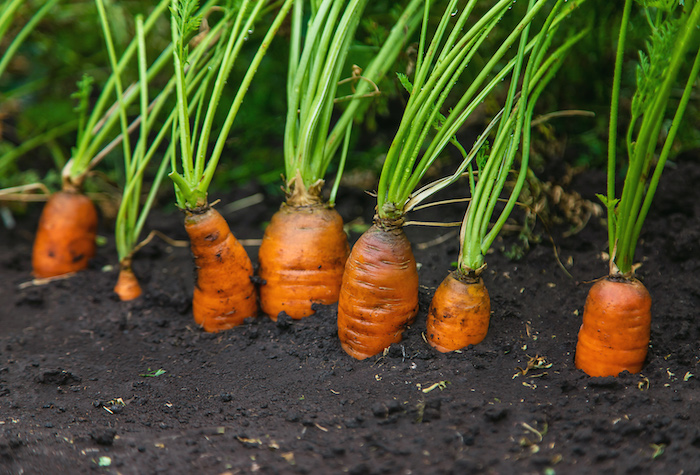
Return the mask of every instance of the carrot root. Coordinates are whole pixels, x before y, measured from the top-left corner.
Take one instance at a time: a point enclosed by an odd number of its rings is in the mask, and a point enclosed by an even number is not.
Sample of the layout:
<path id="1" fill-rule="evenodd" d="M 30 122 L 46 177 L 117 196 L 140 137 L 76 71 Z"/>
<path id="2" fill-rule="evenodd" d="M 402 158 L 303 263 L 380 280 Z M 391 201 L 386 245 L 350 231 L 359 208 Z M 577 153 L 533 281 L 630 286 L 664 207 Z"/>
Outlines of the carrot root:
<path id="1" fill-rule="evenodd" d="M 412 322 L 418 312 L 418 277 L 415 259 L 409 241 L 401 228 L 383 228 L 376 224 L 363 234 L 354 246 L 348 259 L 343 276 L 338 305 L 338 333 L 342 347 L 351 356 L 360 360 L 378 354 L 391 345 L 400 341 L 404 328 Z"/>
<path id="2" fill-rule="evenodd" d="M 120 270 L 117 283 L 114 288 L 114 292 L 119 296 L 121 301 L 128 301 L 133 300 L 142 295 L 142 289 L 132 269 L 130 264 L 120 264 Z"/>
<path id="3" fill-rule="evenodd" d="M 203 210 L 186 211 L 185 226 L 191 241 L 191 248 L 197 272 L 192 305 L 195 322 L 208 332 L 218 332 L 242 324 L 245 319 L 257 315 L 258 307 L 255 288 L 251 280 L 253 269 L 251 261 L 242 245 L 233 235 L 225 219 L 215 209 L 207 207 Z"/>
<path id="4" fill-rule="evenodd" d="M 342 276 L 349 249 L 347 237 L 343 229 L 343 221 L 337 211 L 321 204 L 302 206 L 290 206 L 284 203 L 279 211 L 274 214 L 265 232 L 259 252 L 259 275 L 266 283 L 260 287 L 260 302 L 263 312 L 276 321 L 279 313 L 283 311 L 292 318 L 299 319 L 313 314 L 312 304 L 317 303 L 329 305 L 338 301 Z"/>
<path id="5" fill-rule="evenodd" d="M 480 277 L 472 278 L 466 276 L 459 271 L 455 271 L 447 276 L 436 290 L 430 306 L 427 321 L 427 337 L 429 344 L 441 352 L 449 352 L 480 343 L 485 337 L 488 331 L 491 305 L 489 295 L 483 281 Z"/>
<path id="6" fill-rule="evenodd" d="M 651 307 L 651 297 L 642 283 L 635 279 L 623 280 L 606 278 L 598 281 L 591 287 L 584 307 L 583 322 L 579 332 L 574 364 L 590 376 L 615 376 L 626 370 L 632 373 L 640 372 L 647 354 L 650 337 Z"/>
<path id="7" fill-rule="evenodd" d="M 96 254 L 96 241 L 98 218 L 96 208 L 90 199 L 81 193 L 70 191 L 60 191 L 51 195 L 42 212 L 33 247 L 32 260 L 33 274 L 38 278 L 47 278 L 74 272 L 85 269 L 88 265 L 89 261 Z"/>

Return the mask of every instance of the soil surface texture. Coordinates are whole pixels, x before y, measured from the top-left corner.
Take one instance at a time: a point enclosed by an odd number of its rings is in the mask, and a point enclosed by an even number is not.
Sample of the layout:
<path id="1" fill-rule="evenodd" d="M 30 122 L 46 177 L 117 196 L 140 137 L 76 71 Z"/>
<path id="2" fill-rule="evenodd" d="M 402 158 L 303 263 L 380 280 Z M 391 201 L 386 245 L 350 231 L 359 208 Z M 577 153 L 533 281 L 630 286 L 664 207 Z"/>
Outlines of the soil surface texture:
<path id="1" fill-rule="evenodd" d="M 666 170 L 638 249 L 639 275 L 653 296 L 652 334 L 648 357 L 641 373 L 594 379 L 574 368 L 574 352 L 585 298 L 592 281 L 606 274 L 606 231 L 601 217 L 593 217 L 579 233 L 571 234 L 571 224 L 537 225 L 529 250 L 517 261 L 502 252 L 521 242 L 516 232 L 502 237 L 489 255 L 484 277 L 492 299 L 492 320 L 485 342 L 450 354 L 439 354 L 424 341 L 426 314 L 433 293 L 458 257 L 458 237 L 452 228 L 406 227 L 420 268 L 420 313 L 402 341 L 375 358 L 357 362 L 344 353 L 336 336 L 336 306 L 321 306 L 315 315 L 296 322 L 283 315 L 275 322 L 263 315 L 223 334 L 206 334 L 192 321 L 191 304 L 194 270 L 189 247 L 175 247 L 156 238 L 136 255 L 134 267 L 144 287 L 144 297 L 129 303 L 118 302 L 112 290 L 117 277 L 112 231 L 104 225 L 100 233 L 108 239 L 87 271 L 46 285 L 22 285 L 31 281 L 30 254 L 39 207 L 20 220 L 14 229 L 0 231 L 0 474 L 145 474 L 330 473 L 369 474 L 554 474 L 700 474 L 700 218 L 700 167 L 694 157 L 680 158 Z M 226 204 L 263 190 L 253 184 L 223 197 L 219 208 L 256 262 L 256 240 L 279 203 L 273 196 L 240 211 L 231 210 Z M 371 222 L 374 199 L 357 189 L 340 190 L 338 209 L 346 222 Z M 590 171 L 575 176 L 563 189 L 592 201 L 605 187 L 602 173 Z M 186 239 L 181 216 L 172 205 L 153 213 L 149 226 L 177 239 Z M 464 204 L 431 208 L 411 215 L 412 220 L 460 221 Z M 568 213 L 561 198 L 550 215 Z M 360 236 L 352 230 L 351 243 Z"/>

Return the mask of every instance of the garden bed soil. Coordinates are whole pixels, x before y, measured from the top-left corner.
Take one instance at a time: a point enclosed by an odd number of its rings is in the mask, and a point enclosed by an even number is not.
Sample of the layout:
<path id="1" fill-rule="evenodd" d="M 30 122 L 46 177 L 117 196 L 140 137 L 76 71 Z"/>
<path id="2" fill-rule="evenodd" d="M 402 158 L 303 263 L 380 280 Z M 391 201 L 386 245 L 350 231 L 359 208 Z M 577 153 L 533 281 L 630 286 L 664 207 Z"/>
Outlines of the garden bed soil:
<path id="1" fill-rule="evenodd" d="M 574 350 L 584 302 L 591 281 L 606 274 L 606 231 L 599 218 L 593 218 L 581 232 L 564 238 L 568 225 L 551 226 L 551 237 L 539 223 L 536 231 L 542 238 L 518 261 L 509 260 L 500 250 L 518 242 L 515 235 L 505 237 L 488 257 L 485 280 L 492 298 L 492 321 L 484 343 L 452 354 L 439 354 L 424 342 L 426 315 L 431 296 L 458 256 L 457 237 L 440 242 L 447 228 L 407 227 L 420 266 L 420 313 L 401 341 L 377 357 L 357 362 L 343 352 L 336 336 L 336 306 L 322 306 L 314 316 L 296 322 L 282 316 L 275 322 L 263 316 L 220 334 L 205 334 L 191 319 L 191 296 L 194 274 L 190 251 L 155 240 L 138 254 L 134 264 L 146 293 L 133 303 L 120 303 L 112 292 L 116 277 L 114 250 L 109 228 L 101 229 L 108 242 L 88 269 L 71 278 L 40 286 L 20 285 L 30 280 L 30 250 L 39 208 L 20 221 L 14 230 L 0 232 L 0 474 L 79 473 L 143 474 L 328 473 L 374 474 L 553 473 L 580 474 L 621 473 L 700 474 L 700 325 L 698 321 L 700 253 L 700 167 L 692 156 L 667 169 L 638 251 L 643 264 L 638 273 L 654 298 L 651 342 L 647 361 L 640 375 L 624 373 L 618 378 L 590 378 L 574 367 Z M 278 207 L 277 198 L 269 197 L 262 203 L 233 213 L 218 205 L 240 239 L 260 239 L 262 225 Z M 359 190 L 341 190 L 339 209 L 345 220 L 371 220 L 373 199 Z M 149 225 L 177 239 L 185 239 L 181 216 L 170 207 L 154 213 Z M 591 199 L 604 188 L 604 177 L 596 171 L 577 175 L 568 187 Z M 461 204 L 431 209 L 411 219 L 460 220 Z M 225 197 L 224 203 L 261 191 L 252 184 Z M 542 367 L 521 371 L 538 357 Z M 247 247 L 255 263 L 258 248 Z"/>

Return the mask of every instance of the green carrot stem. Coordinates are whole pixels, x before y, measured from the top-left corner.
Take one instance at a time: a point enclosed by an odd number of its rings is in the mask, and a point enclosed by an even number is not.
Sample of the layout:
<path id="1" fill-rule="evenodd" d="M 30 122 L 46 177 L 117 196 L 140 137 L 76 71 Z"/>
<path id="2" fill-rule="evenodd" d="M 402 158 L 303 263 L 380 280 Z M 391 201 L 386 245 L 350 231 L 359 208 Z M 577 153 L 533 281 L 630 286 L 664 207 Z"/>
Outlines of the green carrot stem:
<path id="1" fill-rule="evenodd" d="M 59 0 L 48 0 L 29 20 L 23 27 L 4 52 L 0 61 L 0 77 L 2 76 L 7 66 L 28 35 L 33 31 L 37 24 Z M 0 18 L 0 40 L 4 35 L 6 27 L 9 26 L 9 15 L 13 14 L 16 7 L 22 3 L 22 0 L 18 2 L 13 2 L 7 5 L 7 8 L 3 11 L 2 18 Z"/>
<path id="2" fill-rule="evenodd" d="M 292 0 L 286 0 L 273 21 L 247 70 L 223 124 L 214 148 L 211 154 L 198 189 L 206 191 L 213 177 L 216 166 L 219 160 L 235 118 L 259 66 L 276 34 L 283 22 L 292 5 Z"/>
<path id="3" fill-rule="evenodd" d="M 626 177 L 619 208 L 616 235 L 617 252 L 614 262 L 623 274 L 631 271 L 634 257 L 633 253 L 636 245 L 633 238 L 637 224 L 648 174 L 672 87 L 695 35 L 700 17 L 700 3 L 696 2 L 692 10 L 684 22 L 678 36 L 671 60 L 666 70 L 661 86 L 655 93 L 651 108 L 644 114 Z"/>
<path id="4" fill-rule="evenodd" d="M 635 248 L 639 238 L 643 224 L 647 215 L 660 180 L 662 172 L 673 145 L 674 140 L 681 123 L 691 95 L 694 84 L 700 72 L 700 49 L 696 55 L 693 66 L 685 86 L 684 91 L 677 109 L 657 163 L 655 167 L 653 176 L 650 180 L 649 185 L 644 197 L 644 201 L 636 220 L 631 241 L 634 245 L 630 248 L 629 255 L 634 256 Z"/>
<path id="5" fill-rule="evenodd" d="M 616 55 L 614 70 L 609 127 L 608 150 L 607 187 L 607 199 L 608 233 L 610 252 L 615 248 L 617 235 L 615 212 L 613 205 L 615 198 L 617 130 L 620 89 L 622 70 L 627 33 L 632 3 L 632 0 L 625 0 L 622 20 L 619 33 Z M 628 144 L 632 141 L 628 137 Z M 629 130 L 633 130 L 631 126 Z"/>
<path id="6" fill-rule="evenodd" d="M 344 141 L 338 168 L 332 189 L 331 190 L 330 196 L 328 201 L 330 205 L 334 205 L 336 196 L 344 169 L 349 148 L 351 132 L 352 130 L 352 123 L 350 123 L 347 128 Z"/>
<path id="7" fill-rule="evenodd" d="M 93 109 L 85 129 L 91 133 L 86 133 L 78 143 L 71 164 L 70 175 L 74 180 L 84 175 L 94 154 L 109 133 L 116 117 L 112 115 L 104 124 L 97 135 L 93 133 L 105 110 L 115 85 L 116 75 L 112 74 L 106 83 Z M 161 0 L 148 17 L 144 24 L 144 29 L 146 33 L 150 32 L 159 18 L 166 10 L 169 4 L 169 0 Z M 132 58 L 136 51 L 136 42 L 132 41 L 126 48 L 119 61 L 116 69 L 120 74 L 125 64 Z M 154 63 L 152 75 L 158 71 L 167 63 L 163 61 Z M 133 93 L 122 99 L 127 104 L 134 98 Z"/>

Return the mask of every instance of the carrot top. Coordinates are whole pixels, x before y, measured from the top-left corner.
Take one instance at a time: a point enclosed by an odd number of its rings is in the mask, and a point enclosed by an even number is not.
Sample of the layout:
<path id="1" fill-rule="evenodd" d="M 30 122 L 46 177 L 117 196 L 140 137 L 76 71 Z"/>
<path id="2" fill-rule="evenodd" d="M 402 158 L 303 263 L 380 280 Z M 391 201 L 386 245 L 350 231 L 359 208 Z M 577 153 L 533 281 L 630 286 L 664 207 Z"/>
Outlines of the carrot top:
<path id="1" fill-rule="evenodd" d="M 560 0 L 553 7 L 540 30 L 530 43 L 529 58 L 525 61 L 528 43 L 528 25 L 523 32 L 509 89 L 501 115 L 499 126 L 494 134 L 491 149 L 482 148 L 476 162 L 478 169 L 474 174 L 469 164 L 469 182 L 471 198 L 462 225 L 460 237 L 461 241 L 459 267 L 464 274 L 479 273 L 484 264 L 484 256 L 503 227 L 518 199 L 527 175 L 530 147 L 530 125 L 537 98 L 559 69 L 568 50 L 587 33 L 588 28 L 571 37 L 547 58 L 546 53 L 554 38 L 558 25 L 556 21 L 564 1 Z M 512 170 L 521 144 L 522 136 L 522 153 L 514 186 L 508 193 L 508 198 L 496 221 L 492 223 L 493 214 Z"/>
<path id="2" fill-rule="evenodd" d="M 269 1 L 243 0 L 239 2 L 228 2 L 224 21 L 232 24 L 225 33 L 225 40 L 217 46 L 213 57 L 206 65 L 206 75 L 201 86 L 190 102 L 188 92 L 191 88 L 185 72 L 189 63 L 189 41 L 201 22 L 201 15 L 197 15 L 198 4 L 196 0 L 172 0 L 171 17 L 171 28 L 174 47 L 172 52 L 175 69 L 177 104 L 177 115 L 173 125 L 173 142 L 179 142 L 181 173 L 174 153 L 171 163 L 172 170 L 169 175 L 175 184 L 177 203 L 182 209 L 193 209 L 207 206 L 207 191 L 236 116 L 260 63 L 267 51 L 271 42 L 291 7 L 293 0 L 285 0 L 267 31 L 239 85 L 235 96 L 224 121 L 219 130 L 213 149 L 209 150 L 214 118 L 231 71 L 250 35 L 258 18 L 262 16 Z M 190 109 L 197 110 L 194 118 L 190 117 Z"/>
<path id="3" fill-rule="evenodd" d="M 388 151 L 381 174 L 378 189 L 378 216 L 389 219 L 401 216 L 437 191 L 458 179 L 475 156 L 484 141 L 479 140 L 469 153 L 455 140 L 455 134 L 484 99 L 515 67 L 516 61 L 512 59 L 503 64 L 510 49 L 536 15 L 547 4 L 546 0 L 533 0 L 526 13 L 495 52 L 484 53 L 482 49 L 489 35 L 499 24 L 500 19 L 512 9 L 512 0 L 500 0 L 469 25 L 477 0 L 471 0 L 459 11 L 457 0 L 450 0 L 430 40 L 427 32 L 430 16 L 430 1 L 425 2 L 422 27 L 414 76 L 412 82 L 405 75 L 398 75 L 410 95 L 399 127 Z M 454 175 L 413 193 L 426 172 L 449 143 L 455 144 L 462 155 L 463 160 Z M 462 74 L 478 53 L 490 59 L 475 73 L 475 77 L 461 97 L 457 98 L 446 117 L 440 112 Z M 524 46 L 528 52 L 535 44 L 531 42 Z M 564 13 L 554 21 L 559 24 Z M 570 8 L 581 2 L 570 2 Z"/>
<path id="4" fill-rule="evenodd" d="M 350 80 L 357 81 L 353 94 L 341 100 L 350 102 L 331 130 L 332 115 L 337 101 L 336 94 L 339 84 L 348 80 L 340 80 L 348 53 L 367 2 L 363 0 L 340 1 L 334 0 L 312 2 L 310 16 L 303 43 L 302 36 L 305 2 L 296 2 L 293 9 L 289 65 L 287 80 L 287 100 L 288 108 L 284 140 L 285 169 L 288 193 L 292 184 L 309 188 L 323 179 L 341 143 L 341 137 L 345 137 L 346 142 L 330 201 L 333 202 L 347 153 L 347 142 L 353 122 L 363 110 L 363 98 L 374 96 L 372 89 L 380 81 L 403 48 L 406 39 L 417 26 L 419 17 L 417 13 L 420 0 L 411 0 L 377 54 L 362 72 L 353 76 Z"/>
<path id="5" fill-rule="evenodd" d="M 640 52 L 640 61 L 637 67 L 637 86 L 632 99 L 631 117 L 626 136 L 626 147 L 629 162 L 621 195 L 618 199 L 615 192 L 618 106 L 620 98 L 620 86 L 627 31 L 632 9 L 632 0 L 626 0 L 618 42 L 613 82 L 608 151 L 608 173 L 607 196 L 598 195 L 607 207 L 611 273 L 631 274 L 634 270 L 634 253 L 644 221 L 650 207 L 664 167 L 689 100 L 694 83 L 700 71 L 700 50 L 697 45 L 697 30 L 700 23 L 700 2 L 692 2 L 692 7 L 681 2 L 641 2 L 651 30 L 647 44 L 648 53 Z M 656 151 L 672 90 L 685 63 L 689 52 L 693 53 L 695 57 L 690 70 L 687 74 L 682 95 L 678 103 L 658 157 Z"/>

